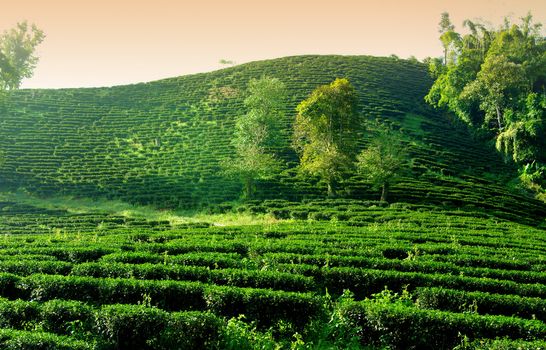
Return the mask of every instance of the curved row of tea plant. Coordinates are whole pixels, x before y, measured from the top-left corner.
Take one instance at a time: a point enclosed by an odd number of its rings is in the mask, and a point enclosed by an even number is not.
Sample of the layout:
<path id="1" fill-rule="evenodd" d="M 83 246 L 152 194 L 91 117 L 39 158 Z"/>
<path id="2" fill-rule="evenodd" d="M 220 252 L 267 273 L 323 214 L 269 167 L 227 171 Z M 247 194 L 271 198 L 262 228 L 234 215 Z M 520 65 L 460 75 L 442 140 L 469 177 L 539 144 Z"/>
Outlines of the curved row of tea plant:
<path id="1" fill-rule="evenodd" d="M 162 349 L 182 341 L 206 348 L 226 348 L 236 334 L 258 335 L 289 348 L 297 331 L 306 347 L 319 341 L 335 343 L 343 329 L 356 336 L 361 345 L 447 349 L 464 342 L 468 347 L 483 344 L 500 344 L 505 347 L 539 346 L 546 333 L 546 237 L 543 230 L 470 211 L 440 210 L 425 206 L 393 205 L 338 200 L 326 203 L 351 216 L 348 220 L 294 220 L 269 225 L 217 226 L 170 229 L 120 224 L 112 229 L 76 233 L 61 231 L 51 234 L 14 234 L 8 230 L 0 238 L 0 296 L 7 299 L 0 300 L 0 344 L 40 341 L 60 347 L 64 346 L 101 348 L 128 349 L 136 347 Z M 259 205 L 281 210 L 294 207 L 290 202 L 265 202 Z M 49 219 L 74 220 L 61 212 L 45 212 Z M 350 290 L 355 301 L 334 302 L 345 290 Z M 21 216 L 20 229 L 36 223 L 28 217 Z M 320 207 L 320 203 L 309 202 L 298 206 Z M 242 316 L 254 326 L 235 320 Z M 191 328 L 193 336 L 186 334 L 182 326 Z M 352 217 L 368 217 L 357 222 Z M 29 330 L 40 331 L 31 336 Z"/>

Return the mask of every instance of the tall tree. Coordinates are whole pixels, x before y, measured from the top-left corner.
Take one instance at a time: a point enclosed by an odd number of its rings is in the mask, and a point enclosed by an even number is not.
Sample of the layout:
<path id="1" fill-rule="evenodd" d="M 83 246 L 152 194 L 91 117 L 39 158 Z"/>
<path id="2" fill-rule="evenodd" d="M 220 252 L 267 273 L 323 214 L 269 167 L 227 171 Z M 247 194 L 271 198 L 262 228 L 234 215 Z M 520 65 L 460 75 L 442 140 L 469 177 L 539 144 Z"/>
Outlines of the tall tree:
<path id="1" fill-rule="evenodd" d="M 460 41 L 460 35 L 455 32 L 454 29 L 455 28 L 451 21 L 449 17 L 449 13 L 443 12 L 441 15 L 441 19 L 439 25 L 440 39 L 444 48 L 444 64 L 448 65 L 449 60 L 453 61 L 454 52 L 458 45 Z"/>
<path id="2" fill-rule="evenodd" d="M 8 90 L 20 88 L 19 87 L 23 79 L 31 77 L 38 61 L 38 57 L 35 54 L 35 49 L 44 39 L 44 33 L 34 25 L 30 25 L 25 21 L 16 25 L 16 27 L 4 32 L 0 37 L 0 89 Z"/>
<path id="3" fill-rule="evenodd" d="M 402 141 L 401 135 L 385 126 L 380 126 L 377 135 L 372 139 L 367 148 L 362 151 L 357 157 L 357 168 L 359 173 L 365 178 L 372 183 L 373 189 L 381 189 L 381 201 L 387 201 L 390 187 L 404 172 L 408 161 L 408 156 Z"/>
<path id="4" fill-rule="evenodd" d="M 247 109 L 247 113 L 236 118 L 234 137 L 231 142 L 235 149 L 236 154 L 234 158 L 227 159 L 222 163 L 225 173 L 239 177 L 243 184 L 243 198 L 251 199 L 255 192 L 255 180 L 260 179 L 266 179 L 276 174 L 282 168 L 282 163 L 273 153 L 275 148 L 279 146 L 281 138 L 279 122 L 282 115 L 282 111 L 287 95 L 285 86 L 279 79 L 264 76 L 260 79 L 251 79 L 248 84 L 247 96 L 244 102 Z"/>
<path id="5" fill-rule="evenodd" d="M 308 98 L 301 102 L 296 108 L 297 114 L 294 126 L 294 134 L 293 145 L 300 157 L 299 169 L 305 173 L 318 176 L 327 186 L 328 196 L 335 196 L 339 184 L 352 168 L 356 154 L 356 140 L 358 124 L 357 117 L 357 102 L 356 91 L 347 79 L 337 79 L 330 84 L 321 86 L 315 89 Z"/>
<path id="6" fill-rule="evenodd" d="M 431 65 L 436 80 L 425 99 L 434 106 L 448 109 L 470 125 L 475 130 L 494 138 L 497 149 L 522 166 L 533 164 L 540 169 L 546 161 L 546 144 L 544 137 L 546 122 L 546 41 L 542 33 L 540 23 L 534 23 L 530 14 L 515 25 L 506 19 L 503 26 L 497 29 L 487 28 L 484 24 L 467 21 L 463 22 L 469 33 L 463 36 L 455 58 L 446 66 Z M 446 24 L 446 30 L 455 30 Z"/>

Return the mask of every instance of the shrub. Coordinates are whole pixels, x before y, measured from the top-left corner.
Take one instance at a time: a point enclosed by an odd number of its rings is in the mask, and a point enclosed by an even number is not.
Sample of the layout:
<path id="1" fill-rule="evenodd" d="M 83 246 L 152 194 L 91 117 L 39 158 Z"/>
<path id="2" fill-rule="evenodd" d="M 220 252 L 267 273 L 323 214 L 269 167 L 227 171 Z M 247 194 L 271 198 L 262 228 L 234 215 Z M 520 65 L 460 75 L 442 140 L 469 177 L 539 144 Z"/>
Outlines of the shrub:
<path id="1" fill-rule="evenodd" d="M 344 311 L 345 315 L 354 322 L 354 325 L 362 328 L 361 340 L 369 345 L 399 348 L 444 349 L 452 348 L 459 343 L 461 335 L 466 336 L 470 339 L 491 338 L 506 336 L 529 340 L 544 339 L 546 335 L 546 325 L 540 321 L 526 320 L 501 316 L 482 316 L 474 314 L 463 314 L 432 310 L 422 310 L 399 303 L 387 303 L 368 300 L 347 305 Z"/>
<path id="2" fill-rule="evenodd" d="M 52 300 L 41 304 L 40 309 L 41 328 L 45 331 L 60 334 L 70 334 L 77 326 L 81 330 L 90 330 L 93 319 L 93 311 L 91 307 L 83 303 L 75 301 L 57 300 Z"/>
<path id="3" fill-rule="evenodd" d="M 109 305 L 104 307 L 97 313 L 96 320 L 96 330 L 99 335 L 115 345 L 116 349 L 152 349 L 151 345 L 159 335 L 160 331 L 164 328 L 167 322 L 168 314 L 162 310 L 135 305 Z"/>
<path id="4" fill-rule="evenodd" d="M 532 341 L 516 340 L 505 338 L 491 340 L 493 339 L 481 339 L 475 340 L 471 342 L 467 340 L 463 340 L 462 344 L 456 347 L 454 350 L 522 350 L 541 350 L 546 349 L 546 341 L 536 340 L 538 341 Z"/>
<path id="5" fill-rule="evenodd" d="M 17 287 L 21 277 L 8 273 L 0 273 L 0 295 L 7 298 L 13 299 L 19 296 L 19 292 Z"/>
<path id="6" fill-rule="evenodd" d="M 265 327 L 273 325 L 277 320 L 286 320 L 301 328 L 312 318 L 317 316 L 320 312 L 321 308 L 319 298 L 308 294 L 245 288 L 214 287 L 206 289 L 205 296 L 208 309 L 214 313 L 230 317 L 237 317 L 242 314 L 252 320 L 256 320 L 259 327 Z"/>
<path id="7" fill-rule="evenodd" d="M 32 329 L 34 320 L 35 320 L 38 314 L 39 307 L 38 303 L 24 301 L 20 300 L 10 301 L 3 299 L 0 302 L 0 328 Z"/>
<path id="8" fill-rule="evenodd" d="M 309 210 L 303 209 L 300 209 L 296 210 L 291 210 L 290 213 L 290 218 L 294 219 L 295 220 L 307 220 L 309 215 Z"/>
<path id="9" fill-rule="evenodd" d="M 439 288 L 417 288 L 416 293 L 417 300 L 420 307 L 434 309 L 438 309 L 457 312 L 465 312 L 472 306 L 481 314 L 507 315 L 508 316 L 515 315 L 519 317 L 536 319 L 546 321 L 546 301 L 541 298 L 531 298 L 512 295 L 493 294 L 481 292 L 471 292 Z"/>
<path id="10" fill-rule="evenodd" d="M 93 345 L 86 342 L 76 340 L 63 336 L 58 336 L 53 334 L 33 331 L 20 331 L 0 329 L 0 348 L 4 350 L 89 350 L 94 349 Z"/>
<path id="11" fill-rule="evenodd" d="M 170 314 L 165 327 L 158 337 L 150 342 L 154 348 L 159 350 L 182 349 L 224 349 L 221 345 L 224 322 L 216 316 L 210 313 L 196 312 L 176 312 Z"/>

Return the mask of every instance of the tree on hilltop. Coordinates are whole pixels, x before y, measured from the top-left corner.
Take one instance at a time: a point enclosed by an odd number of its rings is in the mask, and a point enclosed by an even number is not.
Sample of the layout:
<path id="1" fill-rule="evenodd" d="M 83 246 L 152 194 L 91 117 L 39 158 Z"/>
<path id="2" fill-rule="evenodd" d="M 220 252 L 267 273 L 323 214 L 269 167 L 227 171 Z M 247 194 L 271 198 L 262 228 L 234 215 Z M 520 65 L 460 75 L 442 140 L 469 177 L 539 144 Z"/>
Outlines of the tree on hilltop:
<path id="1" fill-rule="evenodd" d="M 302 172 L 317 176 L 326 184 L 328 197 L 335 196 L 338 185 L 352 169 L 356 153 L 356 140 L 358 124 L 357 117 L 357 102 L 356 91 L 347 79 L 338 79 L 330 84 L 318 87 L 303 101 L 296 107 L 297 114 L 294 126 L 293 145 L 300 158 L 299 168 Z"/>
<path id="2" fill-rule="evenodd" d="M 255 180 L 260 179 L 267 179 L 278 173 L 282 167 L 282 162 L 274 155 L 273 151 L 279 144 L 281 137 L 279 123 L 286 97 L 286 87 L 279 79 L 265 76 L 259 79 L 251 79 L 248 84 L 248 95 L 244 102 L 248 112 L 236 118 L 234 135 L 231 142 L 235 149 L 236 156 L 223 161 L 222 166 L 226 174 L 239 177 L 243 184 L 243 198 L 248 199 L 253 197 L 255 190 Z"/>

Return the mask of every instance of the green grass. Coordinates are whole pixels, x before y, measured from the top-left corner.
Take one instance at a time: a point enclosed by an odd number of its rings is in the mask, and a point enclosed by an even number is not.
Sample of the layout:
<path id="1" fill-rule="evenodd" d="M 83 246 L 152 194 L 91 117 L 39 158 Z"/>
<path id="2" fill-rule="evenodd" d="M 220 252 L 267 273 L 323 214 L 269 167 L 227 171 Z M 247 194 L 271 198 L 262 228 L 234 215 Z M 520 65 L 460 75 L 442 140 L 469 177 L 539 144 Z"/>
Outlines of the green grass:
<path id="1" fill-rule="evenodd" d="M 48 210 L 56 210 L 65 211 L 70 214 L 99 214 L 151 221 L 166 221 L 173 227 L 185 224 L 200 223 L 209 223 L 215 226 L 271 224 L 279 221 L 270 215 L 245 212 L 208 213 L 202 210 L 192 209 L 160 209 L 152 205 L 143 205 L 127 203 L 121 200 L 110 199 L 96 199 L 67 196 L 58 196 L 38 197 L 21 191 L 0 193 L 0 201 L 8 201 Z"/>

